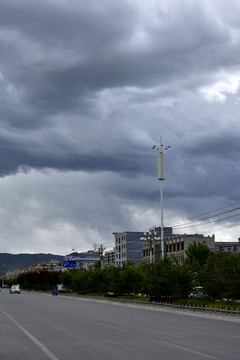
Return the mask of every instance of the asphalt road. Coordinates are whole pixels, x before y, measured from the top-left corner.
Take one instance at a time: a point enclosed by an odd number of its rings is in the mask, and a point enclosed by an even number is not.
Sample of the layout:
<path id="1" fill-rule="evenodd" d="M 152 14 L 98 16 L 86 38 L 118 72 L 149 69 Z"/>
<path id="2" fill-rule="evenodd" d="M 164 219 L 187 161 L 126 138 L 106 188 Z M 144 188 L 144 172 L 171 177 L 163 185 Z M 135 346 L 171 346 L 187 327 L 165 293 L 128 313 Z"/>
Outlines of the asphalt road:
<path id="1" fill-rule="evenodd" d="M 0 294 L 0 360 L 63 360 L 67 359 L 100 360 L 176 360 L 198 360 L 205 359 L 240 360 L 240 321 L 218 319 L 201 316 L 182 314 L 174 312 L 160 311 L 108 302 L 85 300 L 69 297 L 24 292 L 20 294 L 9 294 L 9 290 L 3 289 Z"/>

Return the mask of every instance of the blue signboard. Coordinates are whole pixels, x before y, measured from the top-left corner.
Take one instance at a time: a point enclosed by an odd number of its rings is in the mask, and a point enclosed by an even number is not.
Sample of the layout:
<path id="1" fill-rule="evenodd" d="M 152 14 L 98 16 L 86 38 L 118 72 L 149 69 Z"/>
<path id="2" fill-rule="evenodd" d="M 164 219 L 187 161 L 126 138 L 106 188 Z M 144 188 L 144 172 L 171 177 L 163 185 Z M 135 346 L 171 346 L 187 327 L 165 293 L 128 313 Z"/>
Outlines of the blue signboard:
<path id="1" fill-rule="evenodd" d="M 63 268 L 75 268 L 77 267 L 77 263 L 76 260 L 63 260 Z"/>

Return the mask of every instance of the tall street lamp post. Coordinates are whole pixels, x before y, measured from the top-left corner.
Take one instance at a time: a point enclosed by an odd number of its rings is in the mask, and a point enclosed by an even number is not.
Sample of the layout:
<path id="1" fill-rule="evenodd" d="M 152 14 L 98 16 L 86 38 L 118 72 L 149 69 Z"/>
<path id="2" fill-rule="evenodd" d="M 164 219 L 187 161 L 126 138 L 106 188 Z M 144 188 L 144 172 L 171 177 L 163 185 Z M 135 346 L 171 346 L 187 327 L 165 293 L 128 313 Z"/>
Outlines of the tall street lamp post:
<path id="1" fill-rule="evenodd" d="M 163 145 L 161 139 L 160 140 L 160 146 L 159 148 L 154 145 L 152 147 L 153 150 L 159 150 L 158 157 L 158 180 L 160 180 L 160 199 L 161 217 L 161 258 L 164 259 L 164 234 L 163 215 L 163 180 L 165 180 L 165 165 L 164 160 Z M 168 150 L 170 147 L 171 146 L 167 146 L 164 150 Z"/>
<path id="2" fill-rule="evenodd" d="M 155 243 L 155 241 L 159 241 L 161 239 L 158 237 L 156 237 L 157 233 L 156 232 L 152 233 L 150 229 L 148 233 L 144 233 L 144 237 L 143 237 L 139 240 L 146 241 L 147 241 L 149 245 L 149 262 L 152 267 L 153 259 L 153 243 Z"/>

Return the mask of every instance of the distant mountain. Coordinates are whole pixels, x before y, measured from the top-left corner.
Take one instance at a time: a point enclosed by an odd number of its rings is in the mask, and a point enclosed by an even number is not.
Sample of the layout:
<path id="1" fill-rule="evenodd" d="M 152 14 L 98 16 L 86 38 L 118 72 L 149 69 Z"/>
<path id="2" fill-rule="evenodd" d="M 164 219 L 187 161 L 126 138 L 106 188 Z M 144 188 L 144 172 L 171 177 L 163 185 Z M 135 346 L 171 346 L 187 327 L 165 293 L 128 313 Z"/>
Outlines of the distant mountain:
<path id="1" fill-rule="evenodd" d="M 51 254 L 46 254 L 42 253 L 36 254 L 32 254 L 26 253 L 18 254 L 0 253 L 0 272 L 5 272 L 9 270 L 18 268 L 30 265 L 34 263 L 43 262 L 47 262 L 51 260 L 63 261 L 64 256 Z"/>

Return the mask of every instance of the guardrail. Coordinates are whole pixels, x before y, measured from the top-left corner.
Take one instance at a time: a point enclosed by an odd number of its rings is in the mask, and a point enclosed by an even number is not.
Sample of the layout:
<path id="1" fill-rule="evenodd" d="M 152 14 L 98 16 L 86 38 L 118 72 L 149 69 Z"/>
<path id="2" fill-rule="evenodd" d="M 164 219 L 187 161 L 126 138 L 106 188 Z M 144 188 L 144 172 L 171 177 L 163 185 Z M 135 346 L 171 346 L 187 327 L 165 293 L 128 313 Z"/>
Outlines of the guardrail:
<path id="1" fill-rule="evenodd" d="M 220 307 L 212 306 L 208 307 L 201 305 L 187 305 L 183 304 L 167 303 L 163 302 L 155 303 L 144 302 L 147 304 L 152 304 L 156 306 L 162 306 L 174 308 L 179 309 L 183 309 L 187 310 L 205 312 L 214 313 L 232 315 L 240 315 L 240 309 L 235 309 L 231 308 L 231 309 Z M 137 303 L 142 303 L 139 301 L 137 301 Z"/>
<path id="2" fill-rule="evenodd" d="M 173 308 L 185 310 L 189 310 L 197 312 L 213 313 L 218 314 L 231 315 L 235 315 L 239 316 L 240 314 L 240 310 L 239 308 L 235 309 L 231 308 L 231 309 L 220 307 L 212 306 L 208 307 L 201 305 L 191 305 L 181 304 L 162 302 L 151 302 L 135 300 L 120 299 L 116 298 L 112 298 L 108 300 L 113 300 L 115 301 L 133 303 L 146 305 L 151 306 L 159 306 Z"/>
<path id="3" fill-rule="evenodd" d="M 113 301 L 122 303 L 126 303 L 142 305 L 157 307 L 165 307 L 178 309 L 183 310 L 189 310 L 195 312 L 202 312 L 216 314 L 240 316 L 240 310 L 239 308 L 235 309 L 228 309 L 228 308 L 212 306 L 208 307 L 201 305 L 191 305 L 181 304 L 162 302 L 151 302 L 139 300 L 122 299 L 113 297 L 105 297 L 86 295 L 60 294 L 64 296 L 68 295 L 76 297 L 88 298 L 101 300 L 106 301 Z"/>

